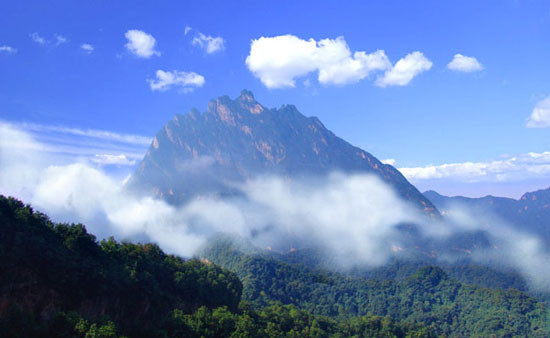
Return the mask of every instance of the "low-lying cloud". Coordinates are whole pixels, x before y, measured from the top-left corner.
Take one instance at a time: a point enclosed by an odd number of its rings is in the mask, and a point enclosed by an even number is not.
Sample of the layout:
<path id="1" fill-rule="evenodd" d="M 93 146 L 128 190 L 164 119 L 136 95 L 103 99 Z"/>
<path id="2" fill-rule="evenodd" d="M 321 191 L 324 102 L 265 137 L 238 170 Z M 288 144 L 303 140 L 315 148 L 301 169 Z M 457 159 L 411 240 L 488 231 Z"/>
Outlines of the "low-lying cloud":
<path id="1" fill-rule="evenodd" d="M 244 183 L 236 183 L 235 188 L 241 193 L 237 196 L 224 198 L 208 197 L 199 198 L 181 206 L 174 206 L 152 197 L 131 195 L 124 188 L 123 183 L 108 176 L 104 172 L 85 163 L 74 163 L 67 165 L 51 165 L 39 160 L 40 145 L 24 132 L 5 125 L 0 125 L 0 193 L 18 197 L 50 215 L 54 221 L 83 222 L 91 232 L 101 237 L 114 236 L 119 239 L 156 241 L 167 252 L 190 257 L 214 234 L 221 232 L 234 233 L 262 245 L 271 244 L 290 247 L 293 239 L 304 239 L 313 245 L 322 246 L 339 262 L 346 266 L 357 264 L 372 266 L 383 265 L 398 252 L 407 246 L 410 236 L 399 227 L 404 224 L 416 224 L 421 238 L 433 240 L 445 239 L 457 233 L 481 230 L 486 231 L 499 250 L 480 249 L 472 251 L 472 258 L 482 262 L 486 260 L 498 261 L 524 273 L 535 288 L 549 290 L 550 272 L 544 267 L 550 256 L 537 237 L 500 224 L 490 225 L 478 217 L 471 217 L 466 213 L 453 212 L 450 223 L 429 219 L 399 197 L 390 187 L 375 176 L 334 173 L 328 176 L 296 181 L 280 177 L 259 177 Z M 205 157 L 201 163 L 211 160 Z"/>
<path id="2" fill-rule="evenodd" d="M 472 251 L 472 259 L 477 262 L 491 266 L 497 265 L 506 267 L 522 274 L 531 288 L 535 290 L 550 293 L 550 271 L 547 266 L 550 261 L 550 248 L 537 236 L 513 227 L 504 220 L 484 210 L 476 210 L 457 203 L 450 206 L 446 214 L 449 225 L 456 231 L 462 229 L 468 231 L 485 231 L 489 236 L 491 243 L 491 248 L 481 248 Z"/>

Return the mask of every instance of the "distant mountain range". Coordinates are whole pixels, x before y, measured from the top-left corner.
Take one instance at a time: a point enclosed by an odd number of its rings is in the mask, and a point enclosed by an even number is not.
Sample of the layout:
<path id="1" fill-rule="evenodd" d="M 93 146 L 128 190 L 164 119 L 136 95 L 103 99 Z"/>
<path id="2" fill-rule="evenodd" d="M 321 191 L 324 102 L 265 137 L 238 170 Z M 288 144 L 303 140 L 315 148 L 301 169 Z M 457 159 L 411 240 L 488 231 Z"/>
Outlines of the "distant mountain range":
<path id="1" fill-rule="evenodd" d="M 473 212 L 480 215 L 484 215 L 495 216 L 508 223 L 522 229 L 542 236 L 550 241 L 550 188 L 544 189 L 526 193 L 518 200 L 510 198 L 487 196 L 479 198 L 471 198 L 460 196 L 448 197 L 440 194 L 434 191 L 428 191 L 424 192 L 424 196 L 428 198 L 437 208 L 444 215 L 452 211 L 452 207 L 459 206 L 466 207 Z"/>
<path id="2" fill-rule="evenodd" d="M 338 137 L 325 127 L 318 118 L 303 116 L 294 105 L 284 105 L 277 109 L 268 108 L 257 102 L 250 91 L 243 90 L 234 101 L 225 95 L 209 102 L 207 111 L 202 113 L 195 109 L 184 115 L 177 115 L 158 131 L 147 153 L 128 183 L 129 187 L 146 191 L 175 204 L 185 201 L 193 197 L 211 194 L 223 195 L 236 193 L 231 185 L 260 175 L 273 174 L 292 179 L 325 175 L 333 171 L 374 174 L 390 185 L 403 197 L 428 214 L 439 215 L 437 210 L 400 172 L 390 165 L 384 164 L 372 155 Z"/>

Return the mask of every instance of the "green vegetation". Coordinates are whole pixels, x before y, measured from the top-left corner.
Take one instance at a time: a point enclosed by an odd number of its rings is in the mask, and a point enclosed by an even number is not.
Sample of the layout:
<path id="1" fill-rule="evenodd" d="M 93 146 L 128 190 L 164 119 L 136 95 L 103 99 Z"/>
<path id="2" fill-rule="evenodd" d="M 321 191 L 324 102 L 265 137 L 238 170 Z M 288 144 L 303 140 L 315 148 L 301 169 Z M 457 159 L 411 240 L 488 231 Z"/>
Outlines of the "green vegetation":
<path id="1" fill-rule="evenodd" d="M 366 279 L 361 277 L 310 269 L 303 265 L 289 264 L 275 258 L 269 254 L 252 254 L 244 253 L 229 239 L 222 238 L 205 249 L 203 253 L 210 260 L 236 273 L 243 282 L 243 297 L 258 309 L 273 301 L 279 301 L 284 304 L 291 304 L 315 314 L 341 319 L 370 314 L 391 317 L 394 321 L 421 322 L 441 335 L 464 337 L 468 336 L 487 337 L 494 335 L 501 337 L 548 337 L 548 311 L 542 303 L 520 291 L 513 289 L 490 289 L 461 283 L 449 277 L 442 269 L 435 267 L 424 267 L 407 277 L 397 280 L 386 280 Z"/>
<path id="2" fill-rule="evenodd" d="M 496 290 L 465 285 L 450 278 L 438 267 L 426 267 L 398 280 L 379 280 L 309 269 L 303 265 L 286 263 L 258 251 L 241 252 L 229 240 L 216 242 L 205 252 L 210 260 L 186 260 L 164 253 L 157 245 L 122 243 L 110 239 L 99 242 L 80 224 L 55 224 L 45 215 L 14 199 L 0 196 L 0 337 L 206 337 L 437 337 L 491 337 L 548 337 L 545 330 L 547 311 L 541 303 L 517 290 Z M 209 261 L 221 264 L 227 268 L 219 267 Z"/>
<path id="3" fill-rule="evenodd" d="M 157 245 L 145 244 L 119 243 L 111 239 L 98 243 L 93 235 L 88 234 L 82 225 L 53 224 L 45 215 L 14 199 L 0 196 L 0 337 L 82 337 L 88 338 L 141 337 L 363 337 L 433 337 L 432 331 L 418 323 L 395 323 L 389 317 L 364 316 L 341 322 L 323 316 L 315 315 L 291 305 L 273 303 L 256 311 L 241 301 L 242 284 L 234 274 L 206 261 L 192 260 L 188 261 L 163 253 Z"/>
<path id="4" fill-rule="evenodd" d="M 14 199 L 0 197 L 0 284 L 2 288 L 0 304 L 8 304 L 0 309 L 3 318 L 2 325 L 12 325 L 14 320 L 5 320 L 5 314 L 28 313 L 26 320 L 38 324 L 56 325 L 60 321 L 67 325 L 81 321 L 71 311 L 90 321 L 89 325 L 80 322 L 81 329 L 88 326 L 95 330 L 100 330 L 112 320 L 122 331 L 132 336 L 151 337 L 158 330 L 164 319 L 170 315 L 175 307 L 190 313 L 202 306 L 212 308 L 224 306 L 233 311 L 237 310 L 241 298 L 242 284 L 235 275 L 212 264 L 205 264 L 197 260 L 185 261 L 180 258 L 165 254 L 158 246 L 151 244 L 118 243 L 112 239 L 98 243 L 93 235 L 88 234 L 83 225 L 54 224 L 44 215 Z M 21 336 L 35 336 L 35 334 L 21 334 Z"/>
<path id="5" fill-rule="evenodd" d="M 367 268 L 355 267 L 349 270 L 341 271 L 351 276 L 360 276 L 368 279 L 387 280 L 402 280 L 408 278 L 418 270 L 425 267 L 436 265 L 443 269 L 448 276 L 462 283 L 488 288 L 498 288 L 505 289 L 512 288 L 524 291 L 528 291 L 527 283 L 521 275 L 507 267 L 489 266 L 474 264 L 471 260 L 466 258 L 450 263 L 441 262 L 434 258 L 422 257 L 402 257 L 393 259 L 383 266 L 374 268 Z M 340 265 L 334 258 L 326 255 L 321 248 L 307 248 L 285 253 L 279 253 L 271 252 L 271 256 L 281 261 L 294 265 L 301 265 L 306 269 L 316 271 L 333 270 Z M 253 244 L 240 240 L 239 249 L 248 248 Z M 261 250 L 248 249 L 247 253 L 261 253 Z M 536 295 L 537 299 L 542 300 L 544 295 Z M 231 239 L 236 243 L 239 239 Z"/>
<path id="6" fill-rule="evenodd" d="M 394 323 L 389 317 L 369 316 L 356 317 L 339 323 L 335 320 L 327 317 L 315 315 L 291 305 L 282 305 L 278 302 L 257 311 L 243 308 L 238 314 L 230 312 L 224 307 L 211 310 L 203 307 L 191 315 L 184 315 L 180 310 L 175 310 L 172 319 L 169 332 L 169 336 L 194 338 L 207 337 L 265 337 L 310 338 L 332 337 L 336 338 L 353 337 L 436 337 L 431 330 L 422 325 Z"/>

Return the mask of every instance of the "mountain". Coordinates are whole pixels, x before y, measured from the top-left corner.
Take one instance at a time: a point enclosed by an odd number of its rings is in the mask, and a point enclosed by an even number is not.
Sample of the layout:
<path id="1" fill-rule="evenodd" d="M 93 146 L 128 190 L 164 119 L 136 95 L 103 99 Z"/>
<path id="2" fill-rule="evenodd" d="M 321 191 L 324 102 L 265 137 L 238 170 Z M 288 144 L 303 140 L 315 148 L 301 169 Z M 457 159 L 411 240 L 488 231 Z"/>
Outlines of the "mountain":
<path id="1" fill-rule="evenodd" d="M 184 115 L 177 115 L 158 132 L 144 158 L 128 182 L 128 187 L 149 192 L 172 203 L 179 203 L 196 196 L 214 193 L 221 195 L 236 193 L 230 182 L 241 182 L 259 175 L 273 174 L 293 179 L 325 175 L 333 171 L 374 174 L 389 184 L 404 198 L 426 213 L 439 216 L 437 209 L 394 167 L 382 163 L 372 155 L 338 137 L 325 127 L 318 118 L 303 116 L 294 105 L 284 105 L 277 109 L 267 108 L 258 102 L 250 91 L 244 90 L 234 101 L 225 95 L 209 102 L 207 111 L 202 113 L 195 109 Z"/>
<path id="2" fill-rule="evenodd" d="M 441 195 L 434 191 L 428 191 L 424 192 L 424 196 L 428 198 L 443 214 L 450 213 L 452 206 L 461 206 L 466 207 L 476 213 L 496 216 L 505 221 L 517 227 L 542 236 L 550 243 L 550 188 L 548 188 L 526 193 L 518 200 L 510 198 L 487 196 L 479 198 L 471 198 L 460 196 L 449 197 Z"/>

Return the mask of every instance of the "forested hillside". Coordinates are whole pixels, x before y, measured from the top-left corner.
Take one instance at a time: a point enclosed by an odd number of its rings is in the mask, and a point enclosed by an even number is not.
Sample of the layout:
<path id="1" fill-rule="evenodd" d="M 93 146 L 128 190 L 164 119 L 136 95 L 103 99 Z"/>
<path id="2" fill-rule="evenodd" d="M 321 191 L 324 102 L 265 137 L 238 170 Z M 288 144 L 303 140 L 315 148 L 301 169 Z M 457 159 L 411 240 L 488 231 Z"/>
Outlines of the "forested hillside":
<path id="1" fill-rule="evenodd" d="M 389 317 L 368 315 L 340 321 L 311 313 L 291 305 L 272 303 L 265 307 L 253 308 L 241 301 L 242 284 L 234 274 L 206 261 L 186 260 L 164 253 L 157 245 L 145 244 L 119 243 L 112 239 L 99 242 L 80 224 L 54 224 L 48 217 L 17 200 L 0 196 L 0 337 L 212 337 L 434 337 L 434 331 L 420 323 L 392 321 Z"/>
<path id="2" fill-rule="evenodd" d="M 520 291 L 482 288 L 463 284 L 451 278 L 438 267 L 424 267 L 409 276 L 393 280 L 370 279 L 310 268 L 298 263 L 288 263 L 253 248 L 245 253 L 237 248 L 231 240 L 215 240 L 203 253 L 208 259 L 186 261 L 165 253 L 154 244 L 119 243 L 112 239 L 99 241 L 80 224 L 55 224 L 47 216 L 12 198 L 0 197 L 0 337 L 312 337 L 463 337 L 467 336 L 530 337 L 548 337 L 548 312 L 544 305 Z"/>
<path id="3" fill-rule="evenodd" d="M 453 213 L 456 208 L 465 208 L 476 215 L 482 216 L 499 217 L 493 223 L 505 222 L 514 226 L 519 229 L 536 235 L 550 247 L 550 188 L 534 191 L 525 193 L 519 199 L 515 199 L 502 197 L 488 196 L 477 198 L 471 198 L 460 196 L 454 196 L 452 197 L 444 196 L 434 191 L 427 191 L 423 193 L 438 209 L 446 214 Z"/>
<path id="4" fill-rule="evenodd" d="M 310 268 L 302 264 L 290 264 L 275 258 L 271 254 L 253 253 L 245 253 L 228 238 L 221 238 L 204 250 L 203 255 L 214 262 L 235 272 L 243 282 L 243 297 L 259 308 L 274 300 L 287 304 L 292 304 L 317 314 L 338 318 L 344 318 L 369 314 L 388 316 L 397 321 L 409 321 L 422 322 L 440 335 L 459 337 L 475 336 L 488 337 L 493 334 L 499 337 L 547 337 L 549 333 L 548 328 L 548 311 L 542 303 L 520 291 L 513 289 L 490 289 L 461 283 L 449 277 L 440 267 L 423 267 L 408 277 L 397 280 L 370 279 Z"/>

